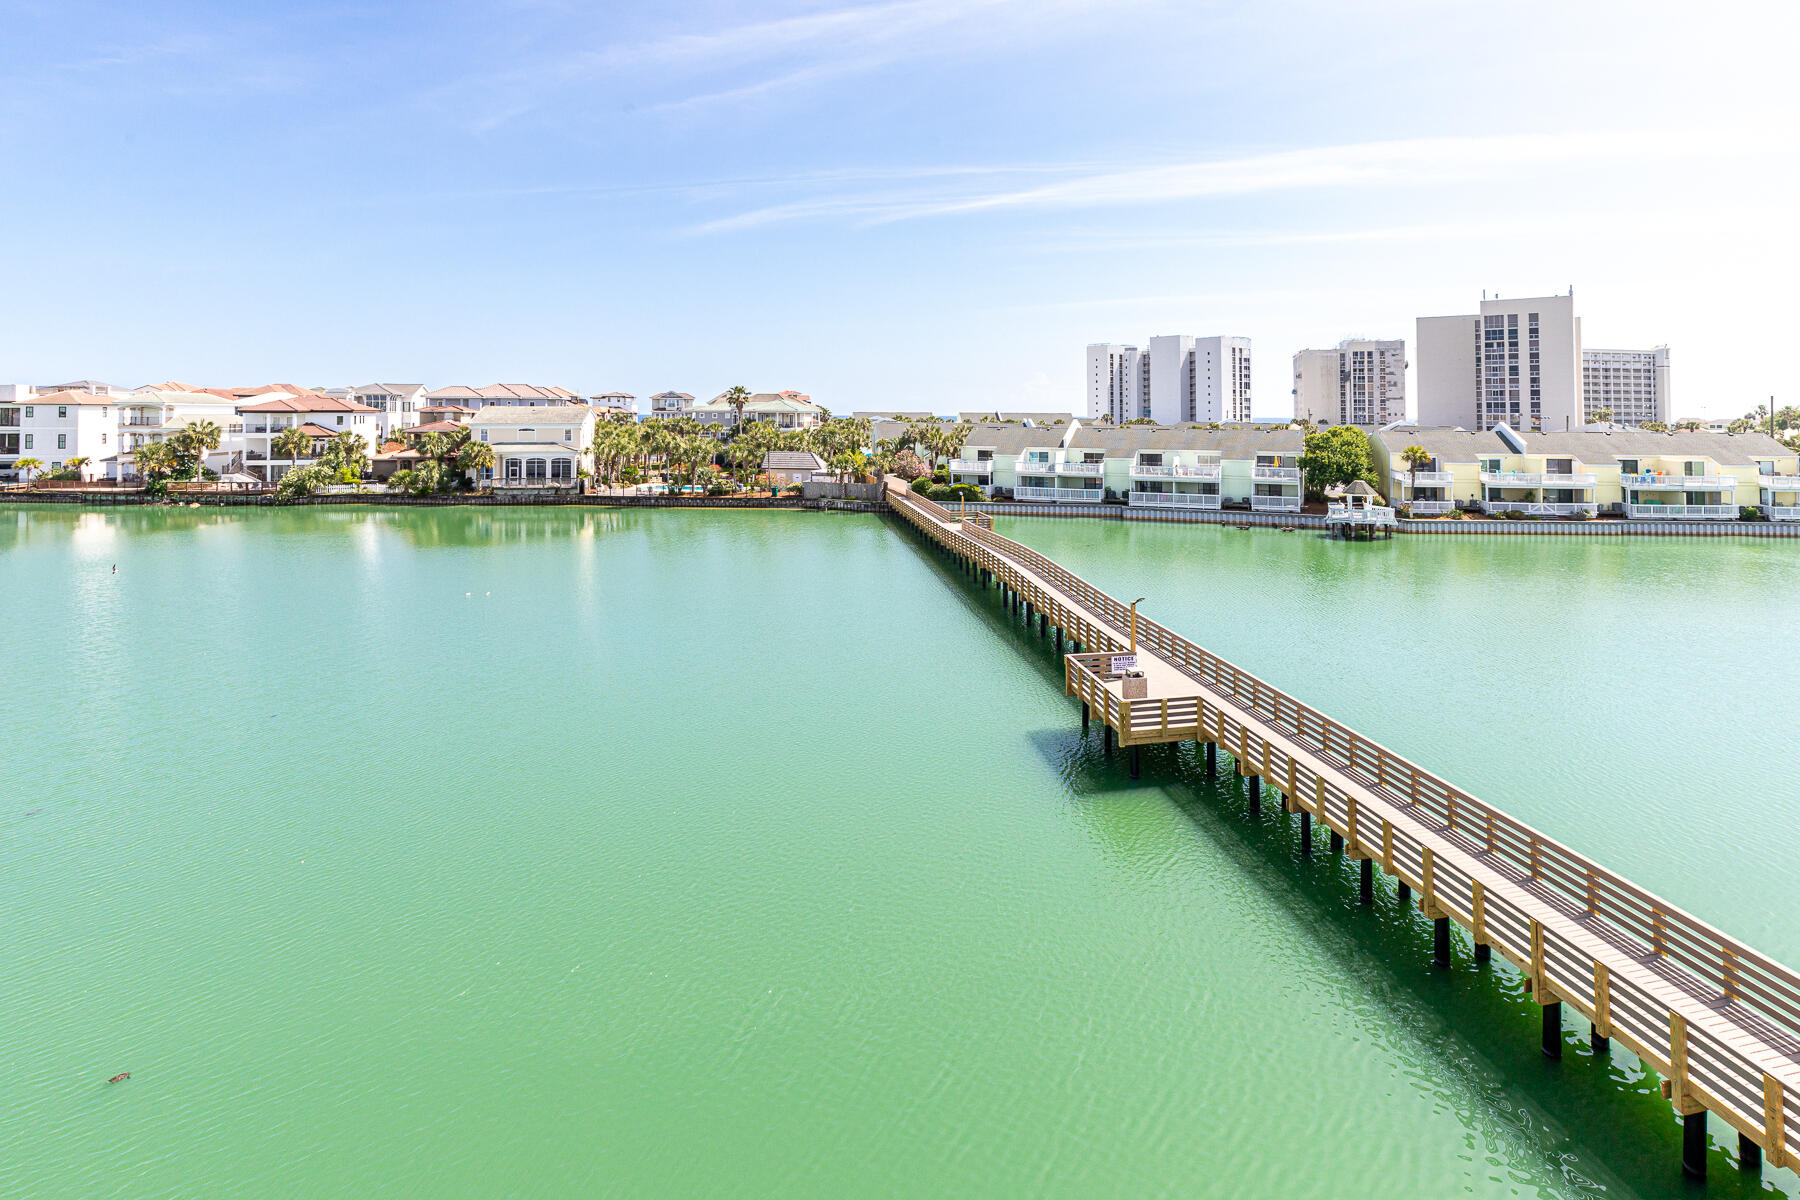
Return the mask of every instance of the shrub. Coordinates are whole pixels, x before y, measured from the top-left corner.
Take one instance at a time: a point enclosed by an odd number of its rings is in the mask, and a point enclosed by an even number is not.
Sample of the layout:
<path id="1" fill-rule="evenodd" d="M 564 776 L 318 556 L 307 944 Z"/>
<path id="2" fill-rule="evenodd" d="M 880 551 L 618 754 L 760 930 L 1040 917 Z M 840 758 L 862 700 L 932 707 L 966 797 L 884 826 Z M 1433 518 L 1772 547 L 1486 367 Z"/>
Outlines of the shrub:
<path id="1" fill-rule="evenodd" d="M 732 489 L 726 485 L 721 483 L 716 483 L 707 487 L 706 492 L 707 496 L 725 496 L 731 494 Z"/>
<path id="2" fill-rule="evenodd" d="M 1523 520 L 1526 514 L 1518 509 L 1510 509 L 1503 512 L 1504 519 L 1511 520 Z"/>
<path id="3" fill-rule="evenodd" d="M 1567 519 L 1582 521 L 1588 520 L 1593 518 L 1594 514 L 1586 509 L 1579 509 L 1568 515 Z"/>
<path id="4" fill-rule="evenodd" d="M 893 472 L 909 484 L 927 474 L 926 465 L 917 453 L 909 449 L 903 449 L 896 454 L 893 461 Z"/>
<path id="5" fill-rule="evenodd" d="M 1752 505 L 1740 506 L 1739 521 L 1758 521 L 1767 519 L 1759 506 Z"/>
<path id="6" fill-rule="evenodd" d="M 954 485 L 950 490 L 954 498 L 969 501 L 979 501 L 984 499 L 982 489 L 977 485 L 965 483 Z"/>

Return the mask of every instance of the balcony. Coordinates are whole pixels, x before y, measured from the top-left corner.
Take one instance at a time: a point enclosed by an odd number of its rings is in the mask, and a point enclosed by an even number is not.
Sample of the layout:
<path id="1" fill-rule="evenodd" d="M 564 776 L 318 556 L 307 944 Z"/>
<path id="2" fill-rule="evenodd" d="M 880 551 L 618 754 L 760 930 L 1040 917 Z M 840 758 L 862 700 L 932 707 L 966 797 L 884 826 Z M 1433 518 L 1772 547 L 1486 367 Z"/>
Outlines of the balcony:
<path id="1" fill-rule="evenodd" d="M 1634 519 L 1715 520 L 1737 519 L 1740 509 L 1734 504 L 1634 504 L 1628 504 L 1628 516 Z"/>
<path id="2" fill-rule="evenodd" d="M 1128 494 L 1128 503 L 1133 506 L 1183 508 L 1209 510 L 1219 510 L 1222 503 L 1222 494 L 1218 492 L 1155 492 L 1133 491 Z"/>
<path id="3" fill-rule="evenodd" d="M 1056 473 L 1096 477 L 1100 477 L 1104 472 L 1104 462 L 1084 462 L 1066 461 L 1056 465 Z"/>
<path id="4" fill-rule="evenodd" d="M 1187 479 L 1217 481 L 1221 478 L 1221 466 L 1216 463 L 1190 466 L 1174 465 L 1151 465 L 1134 463 L 1129 471 L 1132 479 Z"/>
<path id="5" fill-rule="evenodd" d="M 1392 479 L 1397 482 L 1406 483 L 1416 486 L 1451 486 L 1454 481 L 1453 473 L 1445 471 L 1431 471 L 1421 470 L 1413 474 L 1401 468 L 1395 468 L 1392 472 Z"/>
<path id="6" fill-rule="evenodd" d="M 1596 503 L 1590 502 L 1564 503 L 1495 500 L 1486 500 L 1482 502 L 1482 511 L 1490 515 L 1512 511 L 1516 511 L 1533 516 L 1566 517 L 1584 513 L 1589 516 L 1597 515 L 1598 507 Z"/>
<path id="7" fill-rule="evenodd" d="M 1391 507 L 1381 506 L 1354 507 L 1341 502 L 1330 502 L 1327 507 L 1327 520 L 1329 524 L 1345 524 L 1356 526 L 1390 527 L 1395 525 L 1395 510 Z"/>
<path id="8" fill-rule="evenodd" d="M 1800 521 L 1800 506 L 1762 506 L 1762 512 L 1772 521 Z"/>
<path id="9" fill-rule="evenodd" d="M 1597 479 L 1593 473 L 1532 473 L 1508 471 L 1496 472 L 1482 471 L 1480 475 L 1481 483 L 1499 486 L 1516 487 L 1563 487 L 1590 488 L 1596 485 Z"/>
<path id="10" fill-rule="evenodd" d="M 1103 499 L 1104 493 L 1103 489 L 1066 488 L 1059 487 L 1018 486 L 1014 488 L 1015 499 L 1027 501 L 1084 502 L 1097 502 Z"/>
<path id="11" fill-rule="evenodd" d="M 1447 500 L 1415 500 L 1408 503 L 1409 513 L 1413 516 L 1432 516 L 1444 514 L 1454 511 L 1455 505 L 1453 501 Z"/>
<path id="12" fill-rule="evenodd" d="M 1681 475 L 1658 473 L 1621 475 L 1622 487 L 1646 490 L 1719 490 L 1735 488 L 1737 482 L 1736 477 L 1709 475 Z"/>
<path id="13" fill-rule="evenodd" d="M 1786 475 L 1757 475 L 1757 482 L 1760 487 L 1774 491 L 1800 491 L 1800 476 Z"/>
<path id="14" fill-rule="evenodd" d="M 1297 494 L 1289 496 L 1251 495 L 1251 506 L 1253 511 L 1299 512 L 1301 505 L 1301 498 Z"/>
<path id="15" fill-rule="evenodd" d="M 1253 466 L 1252 481 L 1291 484 L 1296 485 L 1300 483 L 1300 470 L 1296 467 L 1262 466 Z"/>
<path id="16" fill-rule="evenodd" d="M 951 459 L 947 468 L 952 473 L 988 475 L 992 473 L 993 467 L 993 459 L 979 459 L 975 460 L 959 459 Z"/>

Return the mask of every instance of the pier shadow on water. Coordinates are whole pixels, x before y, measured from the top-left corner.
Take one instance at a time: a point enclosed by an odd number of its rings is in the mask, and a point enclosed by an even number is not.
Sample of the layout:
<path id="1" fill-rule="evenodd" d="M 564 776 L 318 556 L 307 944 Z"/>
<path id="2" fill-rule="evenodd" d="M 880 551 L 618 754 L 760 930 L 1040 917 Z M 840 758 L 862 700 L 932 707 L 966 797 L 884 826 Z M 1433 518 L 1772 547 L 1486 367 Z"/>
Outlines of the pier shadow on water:
<path id="1" fill-rule="evenodd" d="M 1424 1066 L 1420 1088 L 1459 1094 L 1453 1106 L 1469 1126 L 1471 1149 L 1504 1174 L 1509 1160 L 1528 1156 L 1541 1176 L 1560 1177 L 1573 1193 L 1663 1198 L 1800 1196 L 1800 1175 L 1764 1166 L 1760 1175 L 1738 1170 L 1736 1131 L 1712 1117 L 1707 1180 L 1692 1180 L 1681 1173 L 1681 1124 L 1660 1094 L 1660 1078 L 1615 1041 L 1608 1053 L 1594 1054 L 1586 1020 L 1565 1009 L 1563 1058 L 1548 1060 L 1539 1050 L 1539 1014 L 1514 966 L 1500 957 L 1477 963 L 1467 932 L 1453 922 L 1451 966 L 1433 966 L 1432 924 L 1413 903 L 1401 905 L 1394 880 L 1377 870 L 1374 904 L 1359 903 L 1357 862 L 1329 849 L 1329 829 L 1314 828 L 1312 854 L 1302 853 L 1300 815 L 1281 812 L 1279 791 L 1265 786 L 1260 814 L 1249 809 L 1247 786 L 1222 748 L 1215 780 L 1205 779 L 1202 748 L 1191 742 L 1142 747 L 1139 779 L 1130 779 L 1127 750 L 1104 754 L 1100 723 L 1083 733 L 1078 702 L 1069 700 L 1070 724 L 1029 734 L 1038 754 L 1056 770 L 1110 844 L 1129 846 L 1141 828 L 1118 802 L 1157 791 L 1185 818 L 1195 837 L 1195 858 L 1220 863 L 1252 882 L 1272 906 L 1295 918 L 1289 927 L 1413 1041 L 1398 1054 Z M 985 589 L 903 522 L 895 522 L 950 586 L 948 590 L 995 635 L 1013 638 L 1024 662 L 1046 687 L 1061 691 L 1065 679 L 1053 634 L 1044 638 L 1016 610 L 1009 613 L 997 588 Z M 1494 1131 L 1504 1131 L 1506 1147 L 1493 1146 Z M 1522 1194 L 1535 1190 L 1525 1177 L 1516 1179 Z"/>

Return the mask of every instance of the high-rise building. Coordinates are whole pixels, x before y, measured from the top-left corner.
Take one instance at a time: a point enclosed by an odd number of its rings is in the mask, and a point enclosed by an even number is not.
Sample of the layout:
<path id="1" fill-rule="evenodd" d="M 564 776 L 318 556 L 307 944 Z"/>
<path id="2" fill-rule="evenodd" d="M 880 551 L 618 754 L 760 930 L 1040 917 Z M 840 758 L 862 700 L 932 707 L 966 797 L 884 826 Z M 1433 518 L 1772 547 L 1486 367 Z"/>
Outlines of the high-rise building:
<path id="1" fill-rule="evenodd" d="M 1582 393 L 1585 418 L 1591 421 L 1599 419 L 1597 413 L 1610 412 L 1613 421 L 1633 428 L 1651 422 L 1671 423 L 1672 405 L 1670 387 L 1668 346 L 1661 346 L 1650 350 L 1637 351 L 1627 350 L 1584 349 L 1582 353 Z"/>
<path id="2" fill-rule="evenodd" d="M 1245 422 L 1251 418 L 1251 371 L 1250 338 L 1226 336 L 1199 338 L 1188 335 L 1152 336 L 1146 349 L 1116 344 L 1090 344 L 1087 349 L 1088 417 L 1094 421 L 1106 416 L 1116 423 L 1147 417 L 1159 424 L 1172 425 L 1188 422 Z"/>
<path id="3" fill-rule="evenodd" d="M 1294 357 L 1294 419 L 1321 425 L 1344 424 L 1379 427 L 1405 418 L 1405 340 L 1346 339 L 1336 349 L 1299 351 Z"/>
<path id="4" fill-rule="evenodd" d="M 1583 425 L 1580 319 L 1574 314 L 1572 295 L 1511 300 L 1483 299 L 1478 314 L 1417 318 L 1418 422 L 1421 426 L 1459 426 L 1479 431 L 1504 423 L 1515 429 L 1554 431 L 1578 429 Z"/>

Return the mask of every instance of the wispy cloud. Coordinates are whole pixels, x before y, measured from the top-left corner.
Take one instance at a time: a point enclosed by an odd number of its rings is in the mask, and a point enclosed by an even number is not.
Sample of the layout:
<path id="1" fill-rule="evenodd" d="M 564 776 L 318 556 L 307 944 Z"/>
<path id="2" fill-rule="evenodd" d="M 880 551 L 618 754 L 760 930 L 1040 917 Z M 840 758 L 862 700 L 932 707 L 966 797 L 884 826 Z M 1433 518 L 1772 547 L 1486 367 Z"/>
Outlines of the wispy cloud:
<path id="1" fill-rule="evenodd" d="M 639 114 L 680 115 L 720 106 L 739 105 L 917 59 L 1006 49 L 1023 40 L 1057 36 L 1071 19 L 1103 11 L 1114 15 L 1122 4 L 1142 5 L 1156 0 L 893 0 L 887 3 L 847 6 L 820 12 L 736 24 L 697 32 L 685 31 L 591 48 L 559 49 L 528 66 L 447 88 L 497 98 L 472 124 L 480 131 L 492 130 L 543 104 L 551 96 L 596 80 L 641 79 L 646 102 L 632 110 Z"/>
<path id="2" fill-rule="evenodd" d="M 954 189 L 937 193 L 874 191 L 826 195 L 748 210 L 706 222 L 696 232 L 723 233 L 788 221 L 827 217 L 853 218 L 865 224 L 1008 210 L 1067 210 L 1150 205 L 1296 190 L 1371 187 L 1410 188 L 1445 185 L 1561 168 L 1586 170 L 1654 160 L 1664 167 L 1674 161 L 1794 150 L 1746 128 L 1725 135 L 1717 131 L 1607 131 L 1411 139 L 1321 147 L 1103 171 L 1069 169 L 1067 178 L 1027 188 Z"/>

